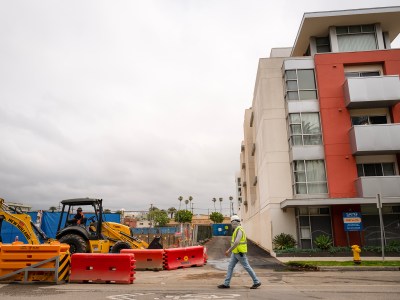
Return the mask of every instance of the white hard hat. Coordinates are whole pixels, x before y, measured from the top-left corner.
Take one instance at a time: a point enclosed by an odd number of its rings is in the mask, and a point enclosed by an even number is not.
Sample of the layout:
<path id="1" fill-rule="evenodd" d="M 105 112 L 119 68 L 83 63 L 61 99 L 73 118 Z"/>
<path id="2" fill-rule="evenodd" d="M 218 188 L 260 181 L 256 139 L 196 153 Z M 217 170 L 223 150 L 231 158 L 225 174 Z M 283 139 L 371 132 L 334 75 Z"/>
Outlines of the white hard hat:
<path id="1" fill-rule="evenodd" d="M 241 221 L 239 216 L 235 215 L 232 215 L 231 218 L 231 222 L 234 221 L 240 222 Z"/>

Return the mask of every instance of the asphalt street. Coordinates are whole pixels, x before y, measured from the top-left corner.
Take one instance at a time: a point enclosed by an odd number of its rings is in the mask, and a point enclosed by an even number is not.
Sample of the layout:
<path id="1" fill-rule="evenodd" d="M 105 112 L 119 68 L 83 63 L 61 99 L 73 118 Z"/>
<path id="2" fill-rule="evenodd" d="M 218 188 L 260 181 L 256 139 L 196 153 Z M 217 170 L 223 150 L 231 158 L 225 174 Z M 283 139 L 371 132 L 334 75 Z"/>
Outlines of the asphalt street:
<path id="1" fill-rule="evenodd" d="M 58 285 L 30 284 L 0 284 L 0 300 L 51 299 L 65 300 L 78 299 L 149 300 L 187 300 L 216 299 L 278 299 L 282 300 L 291 299 L 361 299 L 365 300 L 388 299 L 399 299 L 400 291 L 400 271 L 365 271 L 361 272 L 353 271 L 325 271 L 309 272 L 289 271 L 277 260 L 254 245 L 250 245 L 249 254 L 249 260 L 262 282 L 262 286 L 255 290 L 251 290 L 252 281 L 244 269 L 238 266 L 235 270 L 230 289 L 218 290 L 217 285 L 223 282 L 228 261 L 224 254 L 230 239 L 226 237 L 216 237 L 207 244 L 209 259 L 205 266 L 166 271 L 136 271 L 134 284 L 62 284 Z"/>

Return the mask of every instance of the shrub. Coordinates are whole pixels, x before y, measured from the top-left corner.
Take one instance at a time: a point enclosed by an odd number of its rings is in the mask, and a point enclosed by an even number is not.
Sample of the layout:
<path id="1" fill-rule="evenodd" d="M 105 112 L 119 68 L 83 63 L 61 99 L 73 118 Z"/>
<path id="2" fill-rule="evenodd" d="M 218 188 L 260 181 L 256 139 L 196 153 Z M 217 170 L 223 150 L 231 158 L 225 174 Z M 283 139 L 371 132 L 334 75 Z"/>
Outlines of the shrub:
<path id="1" fill-rule="evenodd" d="M 315 238 L 314 243 L 316 246 L 318 248 L 322 250 L 329 250 L 332 246 L 332 240 L 330 236 L 326 235 L 320 235 Z"/>
<path id="2" fill-rule="evenodd" d="M 223 217 L 222 213 L 218 212 L 212 212 L 210 215 L 210 219 L 215 223 L 222 223 L 224 219 L 224 215 Z"/>
<path id="3" fill-rule="evenodd" d="M 283 233 L 280 233 L 273 238 L 273 246 L 274 250 L 282 250 L 292 248 L 294 248 L 296 244 L 296 241 L 292 235 Z"/>
<path id="4" fill-rule="evenodd" d="M 342 252 L 346 253 L 347 252 L 351 253 L 351 248 L 349 247 L 332 247 L 328 249 L 329 253 L 333 254 Z"/>

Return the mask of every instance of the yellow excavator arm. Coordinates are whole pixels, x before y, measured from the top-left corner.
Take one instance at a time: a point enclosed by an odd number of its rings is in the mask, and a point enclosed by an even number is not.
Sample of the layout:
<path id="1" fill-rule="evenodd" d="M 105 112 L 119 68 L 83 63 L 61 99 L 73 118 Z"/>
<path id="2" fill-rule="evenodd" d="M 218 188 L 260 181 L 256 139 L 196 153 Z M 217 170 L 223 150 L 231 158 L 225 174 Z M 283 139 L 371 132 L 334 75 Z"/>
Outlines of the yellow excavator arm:
<path id="1" fill-rule="evenodd" d="M 1 228 L 1 223 L 4 221 L 9 223 L 19 229 L 26 239 L 29 244 L 40 244 L 40 241 L 37 235 L 37 232 L 45 241 L 47 238 L 43 232 L 33 224 L 31 218 L 28 214 L 18 213 L 14 211 L 16 213 L 11 213 L 13 209 L 6 205 L 4 199 L 0 198 L 0 230 Z"/>
<path id="2" fill-rule="evenodd" d="M 102 234 L 108 239 L 112 241 L 123 241 L 127 243 L 131 246 L 132 249 L 147 249 L 149 246 L 146 242 L 139 239 L 130 235 L 129 227 L 126 226 L 122 224 L 111 222 L 103 222 L 102 225 Z"/>

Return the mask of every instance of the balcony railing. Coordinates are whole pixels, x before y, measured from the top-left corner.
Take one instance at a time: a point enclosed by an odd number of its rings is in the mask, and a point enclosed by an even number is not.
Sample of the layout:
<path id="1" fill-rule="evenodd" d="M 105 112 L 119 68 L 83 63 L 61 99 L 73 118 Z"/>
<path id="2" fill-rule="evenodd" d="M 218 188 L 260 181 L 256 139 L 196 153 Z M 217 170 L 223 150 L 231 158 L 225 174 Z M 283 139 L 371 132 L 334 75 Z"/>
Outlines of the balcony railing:
<path id="1" fill-rule="evenodd" d="M 386 154 L 395 153 L 400 153 L 400 124 L 396 123 L 396 124 L 363 125 L 356 125 L 351 128 L 349 132 L 349 136 L 352 153 L 354 155 Z"/>
<path id="2" fill-rule="evenodd" d="M 400 102 L 400 83 L 399 76 L 395 75 L 391 76 L 361 77 L 355 77 L 347 78 L 343 86 L 345 98 L 345 103 L 348 108 L 362 108 L 385 107 L 394 105 Z"/>
<path id="3" fill-rule="evenodd" d="M 360 177 L 355 181 L 356 189 L 358 193 L 358 197 L 376 197 L 378 193 L 385 197 L 396 197 L 400 196 L 400 176 L 369 176 L 365 177 Z"/>

